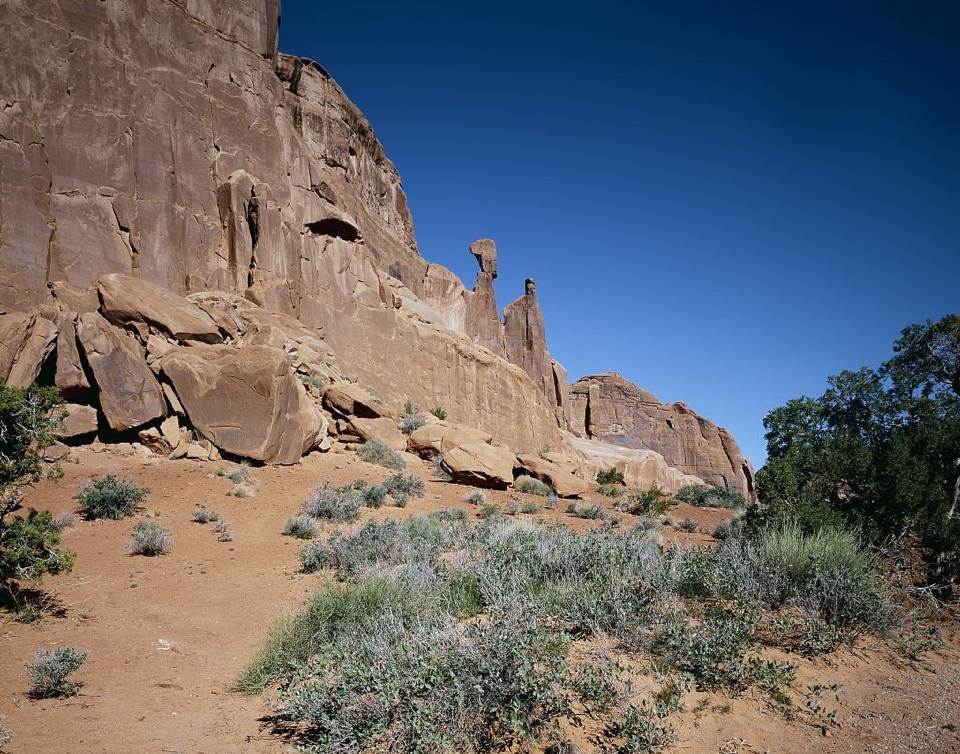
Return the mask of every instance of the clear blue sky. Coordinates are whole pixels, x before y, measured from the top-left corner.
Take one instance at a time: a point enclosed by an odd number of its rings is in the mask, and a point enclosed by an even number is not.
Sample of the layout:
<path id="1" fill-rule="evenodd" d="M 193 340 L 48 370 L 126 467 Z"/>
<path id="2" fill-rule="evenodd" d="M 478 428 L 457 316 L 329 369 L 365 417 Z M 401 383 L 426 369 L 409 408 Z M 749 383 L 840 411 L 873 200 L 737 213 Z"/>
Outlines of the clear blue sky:
<path id="1" fill-rule="evenodd" d="M 321 62 L 368 118 L 404 180 L 422 256 L 452 269 L 472 288 L 478 266 L 466 247 L 475 238 L 492 237 L 499 248 L 498 304 L 502 307 L 523 293 L 524 277 L 536 279 L 551 352 L 575 378 L 615 370 L 665 401 L 681 401 L 732 432 L 757 467 L 764 461 L 763 416 L 792 397 L 822 394 L 828 375 L 884 361 L 903 326 L 960 311 L 960 2 L 662 0 L 572 2 L 360 0 L 337 4 L 283 0 L 281 50 Z"/>

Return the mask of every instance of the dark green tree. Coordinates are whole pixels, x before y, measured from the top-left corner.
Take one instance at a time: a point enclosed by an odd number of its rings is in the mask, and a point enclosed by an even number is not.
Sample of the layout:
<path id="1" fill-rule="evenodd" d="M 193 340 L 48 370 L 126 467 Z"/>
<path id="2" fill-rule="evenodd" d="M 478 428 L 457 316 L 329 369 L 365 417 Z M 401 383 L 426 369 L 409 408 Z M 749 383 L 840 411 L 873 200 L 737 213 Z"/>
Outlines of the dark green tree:
<path id="1" fill-rule="evenodd" d="M 42 469 L 40 452 L 54 441 L 54 432 L 61 413 L 62 399 L 57 389 L 32 386 L 28 388 L 9 387 L 0 379 L 0 589 L 13 594 L 16 582 L 26 581 L 37 582 L 46 573 L 66 572 L 72 568 L 75 552 L 59 549 L 60 536 L 49 513 L 31 510 L 26 517 L 12 515 L 20 506 L 20 487 L 39 478 Z"/>
<path id="2" fill-rule="evenodd" d="M 764 518 L 793 518 L 808 528 L 841 522 L 858 527 L 867 538 L 878 540 L 909 527 L 920 533 L 942 562 L 954 557 L 960 545 L 960 351 L 960 317 L 954 315 L 905 328 L 893 347 L 894 356 L 875 370 L 867 367 L 828 378 L 829 387 L 820 398 L 798 398 L 770 412 L 765 419 L 768 460 L 757 476 L 758 497 L 765 508 Z"/>

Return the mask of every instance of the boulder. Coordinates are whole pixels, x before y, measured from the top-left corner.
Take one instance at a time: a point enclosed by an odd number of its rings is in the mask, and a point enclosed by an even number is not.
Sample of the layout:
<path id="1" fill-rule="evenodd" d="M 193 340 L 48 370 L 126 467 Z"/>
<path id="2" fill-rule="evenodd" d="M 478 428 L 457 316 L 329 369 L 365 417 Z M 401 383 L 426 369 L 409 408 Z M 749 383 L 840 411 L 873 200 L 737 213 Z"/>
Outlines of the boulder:
<path id="1" fill-rule="evenodd" d="M 56 434 L 60 439 L 69 439 L 91 434 L 96 432 L 98 428 L 98 412 L 94 407 L 76 404 L 66 404 L 64 407 L 67 414 Z"/>
<path id="2" fill-rule="evenodd" d="M 589 482 L 540 457 L 531 455 L 519 455 L 518 459 L 520 466 L 530 475 L 552 487 L 560 498 L 577 498 L 592 489 L 593 485 Z"/>
<path id="3" fill-rule="evenodd" d="M 171 381 L 192 425 L 223 452 L 268 463 L 294 464 L 316 444 L 323 423 L 292 371 L 283 351 L 269 346 L 249 346 L 239 349 L 221 345 L 180 348 L 165 355 L 160 362 L 162 373 Z"/>
<path id="4" fill-rule="evenodd" d="M 451 477 L 454 482 L 471 486 L 504 489 L 513 482 L 513 471 L 516 460 L 514 453 L 506 448 L 481 442 L 474 442 L 455 447 L 444 453 L 442 467 Z"/>
<path id="5" fill-rule="evenodd" d="M 56 325 L 52 322 L 38 315 L 34 319 L 28 335 L 21 345 L 7 378 L 7 384 L 14 387 L 27 387 L 35 381 L 45 360 L 54 347 L 58 332 Z"/>
<path id="6" fill-rule="evenodd" d="M 441 455 L 457 447 L 472 443 L 484 443 L 489 444 L 492 440 L 492 436 L 484 431 L 464 425 L 451 422 L 442 421 L 435 423 L 429 423 L 413 431 L 407 439 L 407 450 L 423 458 L 430 458 L 436 455 Z"/>
<path id="7" fill-rule="evenodd" d="M 169 456 L 173 461 L 182 458 L 194 460 L 209 460 L 210 458 L 208 449 L 200 444 L 191 442 L 182 442 L 177 447 Z"/>
<path id="8" fill-rule="evenodd" d="M 77 344 L 77 333 L 73 316 L 64 314 L 57 319 L 56 361 L 55 384 L 60 389 L 62 394 L 68 398 L 88 391 L 90 387 L 89 382 L 83 368 Z"/>
<path id="9" fill-rule="evenodd" d="M 18 354 L 29 333 L 33 315 L 26 312 L 15 312 L 7 314 L 0 314 L 0 378 L 7 380 Z"/>
<path id="10" fill-rule="evenodd" d="M 101 302 L 100 310 L 108 320 L 121 327 L 130 327 L 142 323 L 181 342 L 219 343 L 224 339 L 220 330 L 208 314 L 191 301 L 148 281 L 120 274 L 109 274 L 101 277 L 97 283 Z"/>
<path id="11" fill-rule="evenodd" d="M 407 438 L 398 428 L 395 420 L 385 417 L 372 419 L 354 417 L 348 420 L 353 432 L 359 439 L 365 442 L 374 439 L 378 440 L 395 450 L 402 451 L 406 450 L 407 444 Z"/>
<path id="12" fill-rule="evenodd" d="M 160 435 L 171 450 L 177 448 L 184 438 L 185 431 L 180 426 L 177 415 L 173 415 L 166 418 L 161 424 L 159 430 Z"/>
<path id="13" fill-rule="evenodd" d="M 357 385 L 342 384 L 329 387 L 324 393 L 323 400 L 326 407 L 332 411 L 343 416 L 370 419 L 387 418 L 395 421 L 398 417 L 397 411 L 390 406 L 378 401 L 372 394 Z"/>
<path id="14" fill-rule="evenodd" d="M 166 455 L 170 453 L 172 448 L 156 427 L 149 427 L 137 433 L 141 443 L 151 451 L 159 455 Z"/>
<path id="15" fill-rule="evenodd" d="M 79 340 L 99 391 L 101 409 L 111 428 L 119 431 L 138 427 L 166 415 L 166 406 L 160 386 L 145 361 L 142 350 L 134 338 L 116 329 L 96 312 L 87 312 L 79 315 L 77 330 Z"/>

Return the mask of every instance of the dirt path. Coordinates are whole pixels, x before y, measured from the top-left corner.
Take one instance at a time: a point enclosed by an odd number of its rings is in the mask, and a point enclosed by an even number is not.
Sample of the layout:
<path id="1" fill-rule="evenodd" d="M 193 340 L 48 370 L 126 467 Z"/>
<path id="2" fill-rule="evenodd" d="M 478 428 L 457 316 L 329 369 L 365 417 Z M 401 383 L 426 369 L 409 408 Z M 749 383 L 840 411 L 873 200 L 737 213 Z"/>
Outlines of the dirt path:
<path id="1" fill-rule="evenodd" d="M 297 575 L 299 543 L 280 534 L 286 520 L 296 512 L 312 488 L 321 481 L 380 480 L 390 472 L 361 462 L 349 451 L 310 456 L 298 467 L 254 469 L 253 498 L 227 497 L 234 485 L 215 472 L 234 468 L 233 464 L 150 459 L 79 449 L 59 483 L 43 482 L 28 492 L 24 505 L 58 512 L 77 509 L 72 497 L 83 481 L 112 471 L 152 490 L 140 518 L 155 521 L 172 533 L 172 553 L 158 558 L 135 557 L 125 553 L 134 520 L 81 522 L 64 533 L 64 545 L 79 552 L 73 573 L 46 580 L 44 587 L 61 601 L 65 615 L 24 626 L 0 611 L 0 713 L 14 737 L 5 752 L 180 752 L 184 754 L 268 753 L 289 751 L 287 744 L 265 733 L 259 718 L 269 712 L 268 699 L 231 694 L 227 687 L 253 655 L 282 611 L 297 608 L 312 588 L 313 578 Z M 707 706 L 693 713 L 701 697 L 693 693 L 685 701 L 689 712 L 675 718 L 679 738 L 673 750 L 697 752 L 960 752 L 960 693 L 960 654 L 954 641 L 923 663 L 905 663 L 879 642 L 840 652 L 828 661 L 802 663 L 795 699 L 802 707 L 804 690 L 814 683 L 842 685 L 840 702 L 824 697 L 838 709 L 839 727 L 828 728 L 829 738 L 806 719 L 788 721 L 757 694 L 734 699 L 710 698 Z M 39 649 L 59 645 L 90 650 L 89 659 L 77 675 L 84 683 L 79 696 L 63 700 L 30 700 L 23 665 Z M 461 504 L 468 489 L 430 480 L 427 495 L 403 510 L 364 511 L 364 515 L 407 515 Z M 200 503 L 222 514 L 234 534 L 233 542 L 219 542 L 212 524 L 200 525 L 190 519 Z M 544 511 L 540 516 L 584 529 L 593 524 L 564 514 L 562 501 L 555 511 Z M 699 514 L 706 529 L 715 523 L 716 513 L 686 510 L 673 512 L 675 519 Z M 411 458 L 411 470 L 429 480 L 431 467 Z M 488 493 L 493 502 L 506 503 L 510 494 Z"/>

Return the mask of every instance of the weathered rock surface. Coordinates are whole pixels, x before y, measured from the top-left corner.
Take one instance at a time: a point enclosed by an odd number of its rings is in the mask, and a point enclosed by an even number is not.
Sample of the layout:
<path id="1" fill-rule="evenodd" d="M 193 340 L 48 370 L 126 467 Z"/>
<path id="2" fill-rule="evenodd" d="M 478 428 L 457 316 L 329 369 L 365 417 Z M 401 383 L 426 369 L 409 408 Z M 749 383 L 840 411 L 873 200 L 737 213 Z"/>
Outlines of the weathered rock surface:
<path id="1" fill-rule="evenodd" d="M 497 250 L 494 241 L 488 238 L 476 240 L 470 244 L 469 251 L 477 260 L 483 273 L 490 273 L 494 279 L 497 277 Z"/>
<path id="2" fill-rule="evenodd" d="M 384 417 L 379 418 L 352 418 L 349 422 L 351 431 L 362 441 L 377 440 L 396 450 L 403 451 L 407 449 L 407 438 L 398 428 L 395 420 Z"/>
<path id="3" fill-rule="evenodd" d="M 224 336 L 207 313 L 187 299 L 176 295 L 155 284 L 126 275 L 110 274 L 101 277 L 98 282 L 98 289 L 101 301 L 100 312 L 113 324 L 140 332 L 144 340 L 151 329 L 182 342 L 220 343 Z"/>
<path id="4" fill-rule="evenodd" d="M 162 373 L 170 379 L 194 427 L 221 450 L 234 455 L 270 463 L 294 464 L 316 444 L 322 423 L 295 376 L 283 351 L 267 346 L 250 346 L 240 349 L 219 345 L 176 349 L 160 359 Z"/>
<path id="5" fill-rule="evenodd" d="M 702 481 L 699 477 L 686 474 L 667 464 L 663 456 L 650 450 L 642 449 L 634 449 L 593 440 L 578 438 L 571 438 L 570 445 L 572 456 L 577 468 L 577 475 L 584 479 L 595 479 L 598 471 L 613 467 L 624 474 L 625 483 L 634 489 L 648 490 L 655 484 L 668 493 L 675 493 L 685 485 L 703 485 Z"/>
<path id="6" fill-rule="evenodd" d="M 742 493 L 749 501 L 754 498 L 753 470 L 730 433 L 695 413 L 682 403 L 662 404 L 653 395 L 614 373 L 584 377 L 573 384 L 570 391 L 571 429 L 576 435 L 639 450 L 646 449 L 661 454 L 668 464 L 681 472 L 695 476 L 714 486 L 724 486 Z"/>
<path id="7" fill-rule="evenodd" d="M 376 398 L 368 391 L 357 385 L 344 384 L 332 386 L 324 392 L 324 404 L 330 410 L 344 417 L 353 417 L 371 419 L 387 418 L 395 421 L 398 417 L 396 410 Z"/>
<path id="8" fill-rule="evenodd" d="M 435 423 L 429 423 L 413 431 L 407 439 L 407 450 L 423 458 L 431 458 L 438 455 L 442 455 L 454 448 L 467 444 L 490 443 L 493 439 L 490 434 L 478 429 L 453 422 L 442 421 Z"/>
<path id="9" fill-rule="evenodd" d="M 33 319 L 33 314 L 26 312 L 14 312 L 0 315 L 0 378 L 7 379 L 21 348 L 28 336 Z"/>
<path id="10" fill-rule="evenodd" d="M 558 424 L 566 429 L 568 422 L 567 410 L 568 390 L 566 371 L 552 359 L 547 349 L 543 315 L 536 297 L 536 287 L 533 279 L 526 279 L 525 294 L 504 309 L 504 334 L 507 356 L 510 362 L 519 366 L 527 373 L 554 409 Z"/>
<path id="11" fill-rule="evenodd" d="M 173 349 L 180 345 L 229 342 L 241 351 L 262 346 L 279 350 L 297 373 L 332 383 L 358 383 L 394 407 L 407 401 L 447 407 L 462 422 L 479 428 L 516 452 L 533 452 L 545 445 L 560 447 L 569 421 L 566 372 L 550 357 L 533 283 L 501 320 L 493 293 L 498 251 L 488 238 L 470 245 L 481 269 L 472 292 L 451 272 L 420 258 L 403 187 L 368 122 L 324 69 L 313 61 L 277 53 L 279 1 L 170 0 L 11 0 L 4 5 L 0 95 L 0 312 L 0 376 L 26 379 L 44 359 L 48 333 L 39 332 L 24 351 L 37 306 L 56 324 L 56 384 L 82 402 L 94 401 L 86 389 L 100 389 L 103 412 L 114 429 L 137 427 L 164 416 L 165 400 L 150 370 L 186 357 Z M 252 442 L 229 441 L 254 453 L 287 462 L 312 432 L 290 397 L 291 437 L 283 437 L 274 412 Z M 209 426 L 225 437 L 248 420 L 219 413 Z M 232 406 L 228 379 L 206 401 L 223 412 Z M 201 406 L 179 406 L 169 403 L 193 420 Z M 126 335 L 109 326 L 96 311 L 137 335 Z M 192 371 L 211 376 L 218 368 L 191 363 Z"/>
<path id="12" fill-rule="evenodd" d="M 521 454 L 517 459 L 521 467 L 531 476 L 547 484 L 554 489 L 558 496 L 562 498 L 576 498 L 589 491 L 593 488 L 592 484 L 555 464 L 538 456 Z"/>
<path id="13" fill-rule="evenodd" d="M 166 406 L 160 386 L 147 365 L 141 348 L 132 336 L 118 330 L 99 314 L 89 311 L 78 318 L 77 335 L 99 391 L 101 409 L 111 428 L 119 431 L 138 427 L 166 415 Z"/>
<path id="14" fill-rule="evenodd" d="M 94 433 L 98 430 L 98 414 L 96 409 L 92 406 L 73 404 L 66 404 L 64 408 L 67 414 L 56 434 L 60 439 L 70 439 Z"/>
<path id="15" fill-rule="evenodd" d="M 39 315 L 34 318 L 27 337 L 22 343 L 7 378 L 7 384 L 16 387 L 27 387 L 35 381 L 45 360 L 54 347 L 58 332 L 57 328 L 54 323 Z"/>
<path id="16" fill-rule="evenodd" d="M 76 327 L 73 317 L 62 314 L 57 319 L 56 361 L 55 384 L 67 399 L 86 393 L 91 388 L 82 364 L 78 348 Z"/>
<path id="17" fill-rule="evenodd" d="M 517 458 L 509 449 L 484 443 L 468 443 L 445 451 L 442 467 L 452 478 L 454 482 L 473 486 L 504 489 L 513 482 L 513 469 Z"/>

